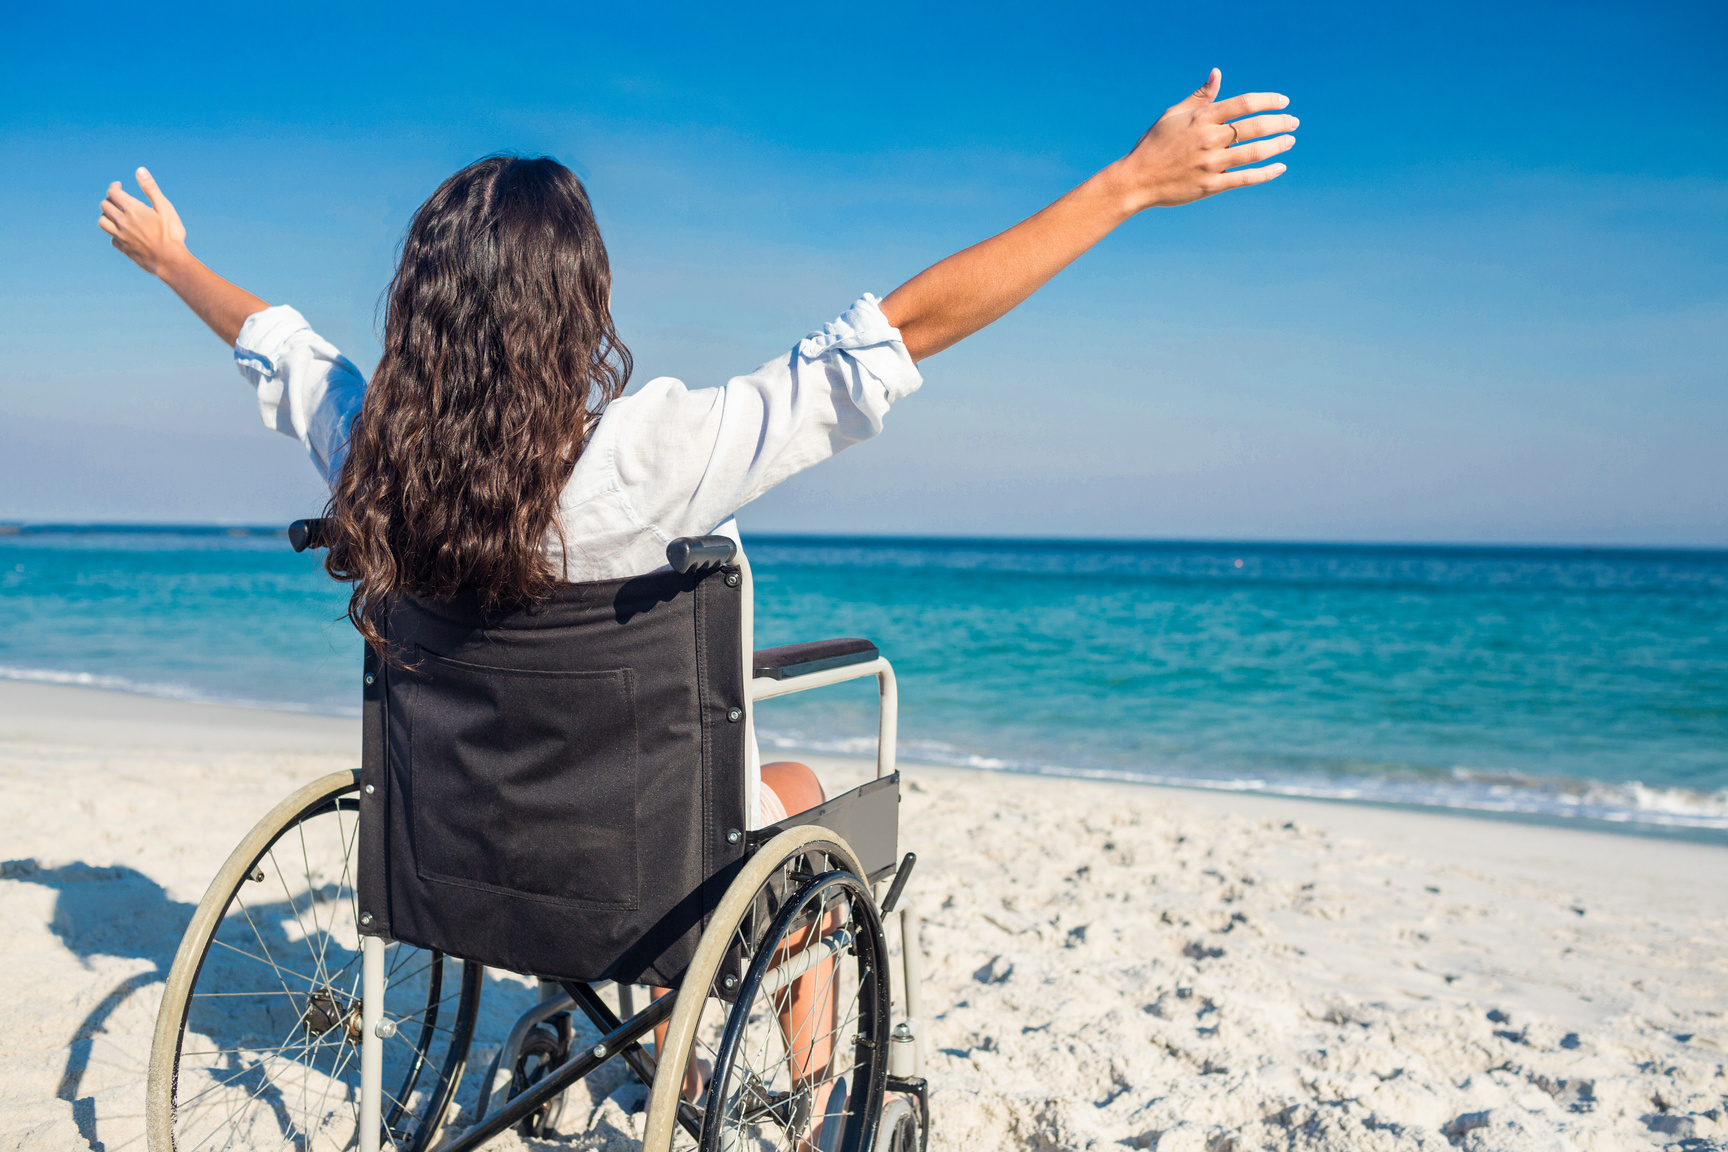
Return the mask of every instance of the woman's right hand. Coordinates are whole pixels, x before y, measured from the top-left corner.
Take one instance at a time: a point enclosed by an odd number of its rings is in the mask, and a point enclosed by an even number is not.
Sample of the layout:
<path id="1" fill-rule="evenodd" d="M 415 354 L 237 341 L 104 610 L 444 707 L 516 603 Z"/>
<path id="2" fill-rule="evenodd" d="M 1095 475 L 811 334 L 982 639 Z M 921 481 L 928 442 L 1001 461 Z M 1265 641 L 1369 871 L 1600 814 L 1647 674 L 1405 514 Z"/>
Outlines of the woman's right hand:
<path id="1" fill-rule="evenodd" d="M 145 168 L 135 170 L 138 183 L 151 202 L 146 204 L 126 192 L 119 181 L 112 182 L 102 203 L 98 226 L 112 237 L 112 245 L 150 274 L 161 276 L 174 264 L 182 263 L 191 256 L 185 244 L 186 230 L 174 208 Z"/>
<path id="2" fill-rule="evenodd" d="M 127 193 L 118 181 L 112 183 L 103 202 L 98 226 L 112 237 L 112 245 L 146 271 L 162 279 L 226 344 L 233 345 L 247 317 L 270 307 L 265 301 L 219 277 L 191 255 L 185 243 L 186 230 L 174 208 L 145 167 L 136 169 L 137 181 L 152 203 L 146 204 Z"/>

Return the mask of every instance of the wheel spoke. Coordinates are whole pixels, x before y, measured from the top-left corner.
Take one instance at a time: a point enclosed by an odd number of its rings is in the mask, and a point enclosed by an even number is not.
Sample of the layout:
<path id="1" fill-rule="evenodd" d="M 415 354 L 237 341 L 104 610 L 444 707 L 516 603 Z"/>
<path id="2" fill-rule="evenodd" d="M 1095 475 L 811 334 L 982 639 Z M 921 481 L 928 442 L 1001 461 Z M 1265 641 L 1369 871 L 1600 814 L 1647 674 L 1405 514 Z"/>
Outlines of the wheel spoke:
<path id="1" fill-rule="evenodd" d="M 223 1087 L 249 1072 L 258 1071 L 261 1076 L 268 1078 L 265 1061 L 271 1056 L 283 1056 L 294 1049 L 304 1053 L 312 1042 L 306 1041 L 295 1044 L 291 1043 L 294 1033 L 301 1026 L 299 1020 L 290 1029 L 289 1033 L 275 1049 L 245 1050 L 241 1049 L 219 1050 L 216 1055 L 232 1055 L 238 1064 L 246 1052 L 255 1052 L 259 1054 L 251 1065 L 244 1066 L 237 1072 L 223 1081 L 210 1085 L 191 1099 L 181 1103 L 180 1107 L 184 1108 L 219 1087 Z"/>
<path id="2" fill-rule="evenodd" d="M 266 853 L 276 873 L 278 883 L 284 894 L 284 898 L 293 914 L 296 928 L 299 930 L 302 942 L 306 945 L 309 957 L 313 963 L 312 980 L 321 982 L 324 976 L 320 959 L 312 944 L 312 939 L 303 922 L 297 900 L 289 893 L 283 871 L 275 856 L 274 844 Z M 315 903 L 315 896 L 308 892 L 309 905 Z"/>
<path id="3" fill-rule="evenodd" d="M 224 1129 L 250 1105 L 271 1083 L 267 1076 L 263 1073 L 261 1064 L 257 1064 L 252 1067 L 260 1071 L 260 1081 L 258 1087 L 244 1097 L 241 1101 L 223 1120 L 220 1124 L 212 1128 L 209 1134 L 188 1152 L 196 1152 L 216 1136 L 222 1134 Z"/>
<path id="4" fill-rule="evenodd" d="M 310 853 L 305 840 L 304 821 L 296 827 L 302 851 L 302 860 L 315 930 L 319 931 L 320 937 L 315 963 L 321 979 L 327 979 L 326 956 L 329 941 L 333 935 L 333 930 L 335 923 L 335 913 L 331 912 L 330 930 L 322 929 L 317 922 L 316 903 L 317 886 L 313 882 L 311 871 Z M 340 825 L 340 809 L 338 805 L 338 820 Z"/>
<path id="5" fill-rule="evenodd" d="M 397 985 L 404 984 L 430 969 L 437 962 L 428 957 L 426 963 L 414 971 L 404 976 L 399 976 L 397 972 L 401 966 L 409 962 L 407 956 L 410 950 L 404 947 L 397 950 L 403 954 L 397 958 L 393 967 L 386 972 L 386 980 L 388 984 Z"/>
<path id="6" fill-rule="evenodd" d="M 337 1066 L 326 1080 L 323 1094 L 320 1099 L 318 1110 L 318 1125 L 322 1126 L 330 1091 L 340 1076 L 342 1070 L 359 1046 L 344 1042 Z M 315 1136 L 316 1130 L 308 1135 Z M 358 1114 L 356 1108 L 356 1119 L 358 1123 Z"/>
<path id="7" fill-rule="evenodd" d="M 227 1086 L 237 1079 L 256 1069 L 260 1065 L 255 1064 L 243 1066 L 224 1080 L 217 1080 L 189 1099 L 180 1103 L 180 1108 L 183 1110 L 216 1089 Z"/>
<path id="8" fill-rule="evenodd" d="M 237 1047 L 232 1049 L 217 1049 L 209 1054 L 216 1055 L 232 1055 L 237 1062 L 244 1053 L 252 1052 L 260 1053 L 264 1056 L 279 1055 L 289 1050 L 294 1033 L 298 1030 L 302 1022 L 298 1017 L 290 1027 L 288 1033 L 274 1049 L 242 1049 Z M 258 1059 L 256 1066 L 262 1066 L 262 1059 Z M 182 1107 L 191 1100 L 182 1103 Z M 304 1048 L 304 1044 L 296 1046 Z M 208 1088 L 200 1096 L 208 1092 Z"/>
<path id="9" fill-rule="evenodd" d="M 287 984 L 283 977 L 283 970 L 275 961 L 243 898 L 236 893 L 235 900 L 240 906 L 247 922 L 264 955 L 264 961 L 275 971 L 284 991 L 289 991 Z M 296 974 L 296 978 L 300 978 L 300 974 Z"/>
<path id="10" fill-rule="evenodd" d="M 351 825 L 351 834 L 343 831 L 339 821 L 338 829 L 343 839 L 343 854 L 339 892 L 346 891 L 353 921 L 358 927 L 360 920 L 357 884 L 350 875 L 351 865 L 358 840 L 359 822 L 357 810 Z"/>
<path id="11" fill-rule="evenodd" d="M 225 941 L 213 937 L 209 943 L 218 945 L 255 961 L 272 969 L 282 984 L 282 992 L 290 996 L 296 995 L 286 987 L 286 983 L 282 979 L 282 970 L 270 959 L 258 955 Z M 298 979 L 300 974 L 295 974 Z"/>
<path id="12" fill-rule="evenodd" d="M 392 1017 L 398 1026 L 410 1022 L 417 1022 L 430 1011 L 435 1008 L 441 1013 L 443 1008 L 460 999 L 459 991 L 446 996 L 435 1002 L 428 1001 L 426 1005 L 417 1011 Z M 449 1031 L 450 1029 L 445 1026 L 434 1023 L 432 1027 L 433 1031 Z"/>

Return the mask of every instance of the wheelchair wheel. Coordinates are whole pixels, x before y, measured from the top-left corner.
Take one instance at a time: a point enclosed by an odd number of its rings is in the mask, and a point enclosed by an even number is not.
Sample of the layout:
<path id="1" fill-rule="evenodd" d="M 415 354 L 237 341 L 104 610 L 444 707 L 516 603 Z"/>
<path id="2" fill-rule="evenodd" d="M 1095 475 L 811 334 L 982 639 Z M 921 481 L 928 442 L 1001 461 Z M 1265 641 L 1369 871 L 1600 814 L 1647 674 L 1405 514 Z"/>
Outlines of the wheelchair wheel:
<path id="1" fill-rule="evenodd" d="M 569 1014 L 562 1014 L 550 1024 L 535 1025 L 524 1039 L 516 1059 L 509 1096 L 513 1097 L 531 1088 L 568 1057 L 572 1032 Z M 517 1131 L 523 1136 L 541 1138 L 555 1134 L 567 1098 L 561 1094 L 517 1124 Z"/>
<path id="2" fill-rule="evenodd" d="M 157 1022 L 147 1092 L 147 1130 L 151 1152 L 200 1149 L 337 1149 L 354 1146 L 358 1134 L 361 961 L 354 882 L 358 833 L 358 773 L 343 772 L 315 781 L 278 804 L 233 851 L 195 911 L 169 974 Z M 384 1047 L 385 1137 L 399 1148 L 423 1149 L 433 1141 L 461 1078 L 477 1010 L 484 968 L 393 942 L 386 949 L 385 1018 L 395 1026 Z"/>
<path id="3" fill-rule="evenodd" d="M 872 1152 L 887 1076 L 889 997 L 885 941 L 871 889 L 849 847 L 832 832 L 806 826 L 780 834 L 749 860 L 713 915 L 681 988 L 650 1097 L 643 1152 L 690 1149 L 711 1152 L 770 1149 Z M 694 1058 L 713 1070 L 699 1102 L 679 1102 L 683 1071 Z"/>

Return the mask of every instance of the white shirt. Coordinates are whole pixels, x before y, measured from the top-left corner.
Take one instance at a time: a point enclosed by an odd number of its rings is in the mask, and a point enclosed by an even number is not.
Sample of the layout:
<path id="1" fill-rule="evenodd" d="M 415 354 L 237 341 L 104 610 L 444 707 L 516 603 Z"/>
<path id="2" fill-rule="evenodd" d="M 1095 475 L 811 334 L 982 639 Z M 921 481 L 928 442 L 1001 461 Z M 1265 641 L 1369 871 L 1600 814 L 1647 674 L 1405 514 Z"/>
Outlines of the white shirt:
<path id="1" fill-rule="evenodd" d="M 666 568 L 665 545 L 680 536 L 722 533 L 737 538 L 732 513 L 786 478 L 880 432 L 888 406 L 916 390 L 923 382 L 897 330 L 884 319 L 875 296 L 866 294 L 834 321 L 806 337 L 787 353 L 720 387 L 690 389 L 672 377 L 653 378 L 636 393 L 611 401 L 594 428 L 561 495 L 558 519 L 566 549 L 560 559 L 557 533 L 547 533 L 548 556 L 570 582 L 625 578 Z M 350 425 L 362 406 L 367 381 L 350 360 L 318 335 L 294 308 L 276 305 L 246 319 L 233 349 L 241 374 L 254 386 L 265 425 L 301 441 L 326 483 L 334 482 L 345 457 Z"/>

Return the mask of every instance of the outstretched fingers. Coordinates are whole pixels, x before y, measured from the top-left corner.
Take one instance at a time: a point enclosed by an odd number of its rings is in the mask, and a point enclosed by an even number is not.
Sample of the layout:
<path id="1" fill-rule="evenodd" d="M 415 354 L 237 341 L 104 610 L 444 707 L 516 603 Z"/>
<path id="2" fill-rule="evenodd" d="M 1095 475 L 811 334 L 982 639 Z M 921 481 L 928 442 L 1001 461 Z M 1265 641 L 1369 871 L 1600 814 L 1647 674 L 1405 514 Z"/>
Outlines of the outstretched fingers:
<path id="1" fill-rule="evenodd" d="M 144 207 L 144 203 L 127 192 L 119 181 L 115 181 L 110 184 L 103 206 L 113 205 L 115 209 L 122 212 L 131 209 Z"/>
<path id="2" fill-rule="evenodd" d="M 1221 192 L 1236 188 L 1265 183 L 1278 177 L 1287 170 L 1287 166 L 1281 162 L 1257 168 L 1234 170 L 1215 178 L 1213 192 Z"/>
<path id="3" fill-rule="evenodd" d="M 1258 141 L 1225 150 L 1224 159 L 1226 168 L 1235 168 L 1259 163 L 1273 156 L 1287 151 L 1294 146 L 1295 136 L 1284 135 L 1268 140 Z"/>
<path id="4" fill-rule="evenodd" d="M 1244 143 L 1277 133 L 1287 133 L 1295 131 L 1299 126 L 1298 118 L 1291 115 L 1259 115 L 1220 126 L 1226 131 L 1234 131 L 1229 140 L 1235 143 Z"/>
<path id="5" fill-rule="evenodd" d="M 1220 123 L 1251 114 L 1282 110 L 1289 105 L 1289 98 L 1279 93 L 1248 93 L 1212 103 L 1206 114 L 1208 118 Z"/>

